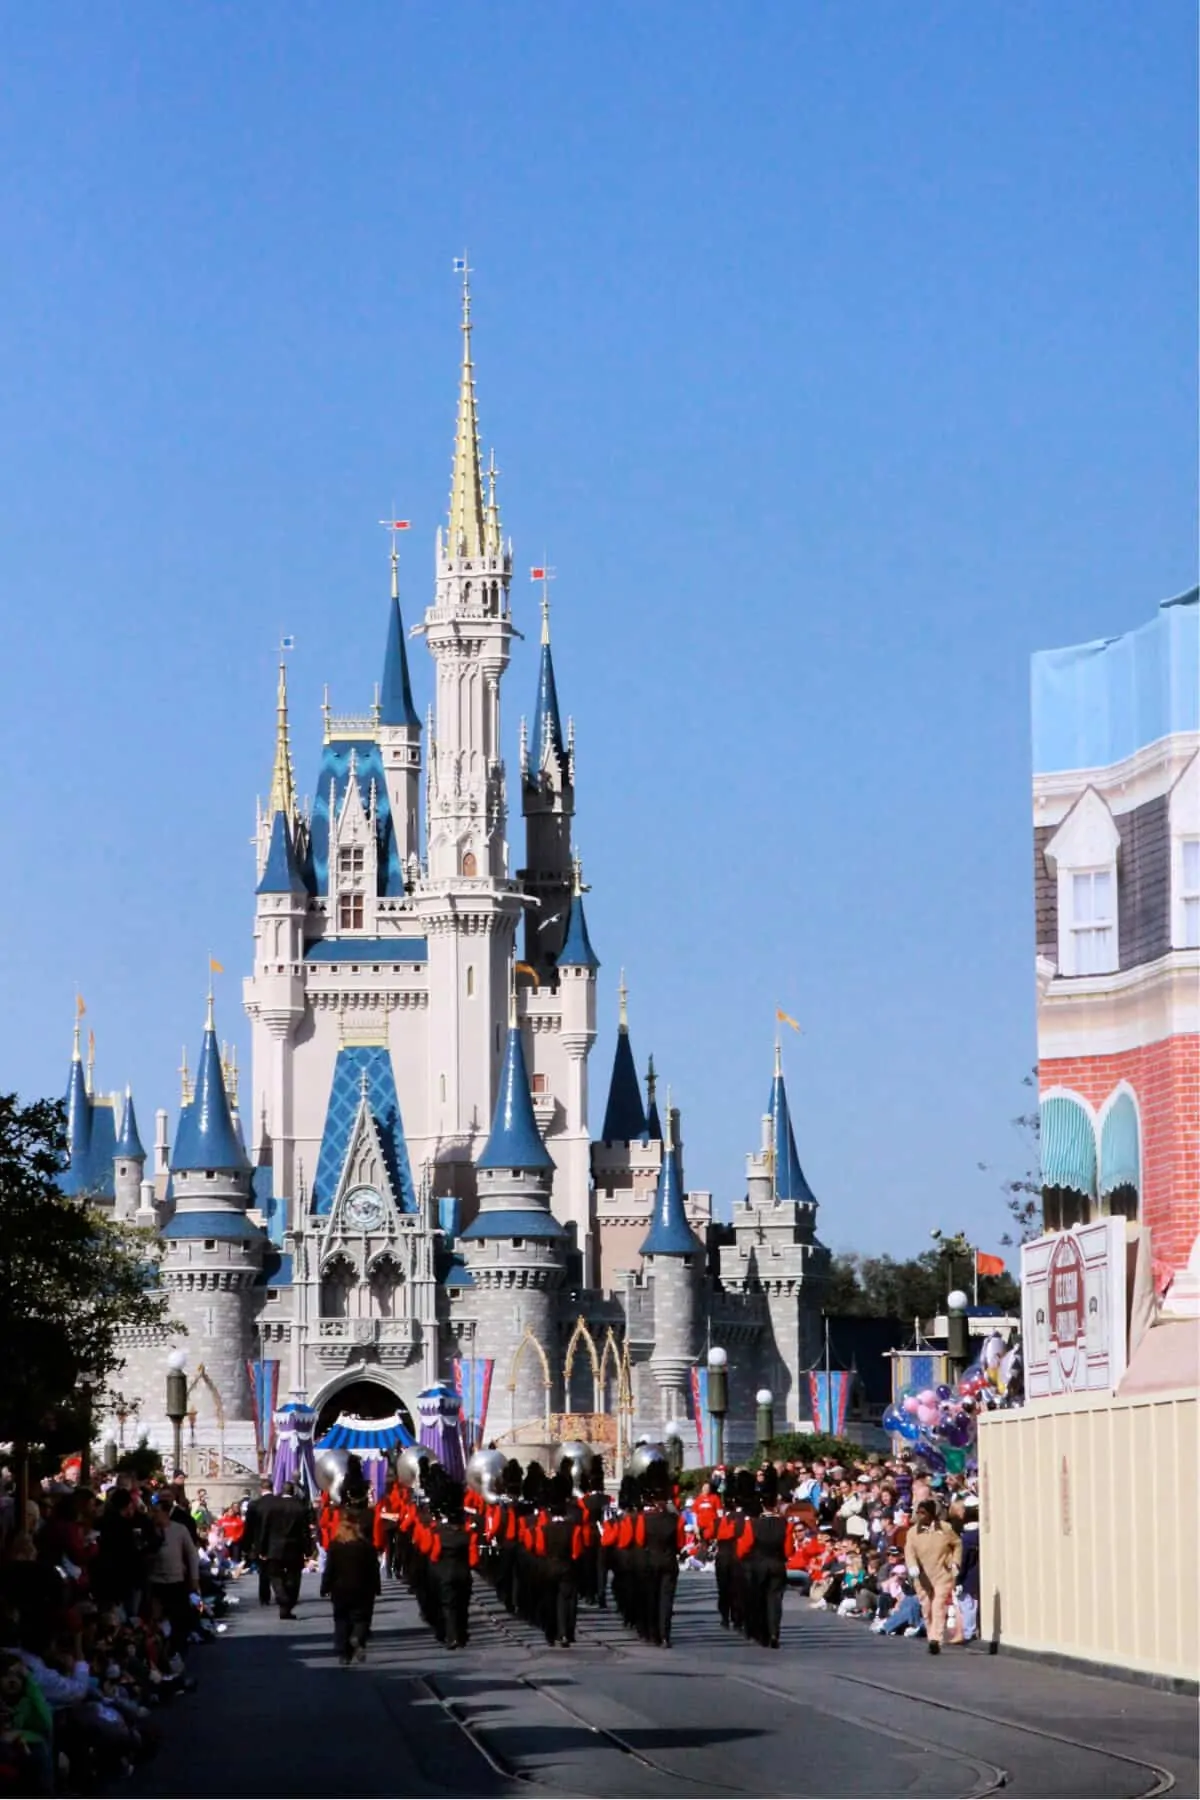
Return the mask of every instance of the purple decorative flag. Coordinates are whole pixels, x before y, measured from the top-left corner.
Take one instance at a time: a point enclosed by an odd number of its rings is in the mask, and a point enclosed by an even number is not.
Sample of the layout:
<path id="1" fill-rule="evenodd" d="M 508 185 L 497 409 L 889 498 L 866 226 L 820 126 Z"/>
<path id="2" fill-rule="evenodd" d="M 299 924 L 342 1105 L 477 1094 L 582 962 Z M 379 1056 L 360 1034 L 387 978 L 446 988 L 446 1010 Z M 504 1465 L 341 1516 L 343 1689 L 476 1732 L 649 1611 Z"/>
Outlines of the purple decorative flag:
<path id="1" fill-rule="evenodd" d="M 454 1384 L 462 1404 L 460 1428 L 465 1453 L 469 1455 L 484 1442 L 494 1365 L 494 1358 L 462 1357 L 453 1359 Z"/>
<path id="2" fill-rule="evenodd" d="M 465 1472 L 465 1461 L 459 1423 L 462 1405 L 459 1395 L 449 1383 L 442 1382 L 423 1390 L 417 1397 L 420 1446 L 436 1457 L 449 1475 L 461 1479 Z"/>
<path id="3" fill-rule="evenodd" d="M 296 1482 L 314 1501 L 319 1491 L 316 1476 L 313 1443 L 316 1415 L 312 1408 L 301 1402 L 289 1402 L 274 1413 L 275 1452 L 272 1482 L 275 1493 L 281 1492 L 285 1482 Z"/>

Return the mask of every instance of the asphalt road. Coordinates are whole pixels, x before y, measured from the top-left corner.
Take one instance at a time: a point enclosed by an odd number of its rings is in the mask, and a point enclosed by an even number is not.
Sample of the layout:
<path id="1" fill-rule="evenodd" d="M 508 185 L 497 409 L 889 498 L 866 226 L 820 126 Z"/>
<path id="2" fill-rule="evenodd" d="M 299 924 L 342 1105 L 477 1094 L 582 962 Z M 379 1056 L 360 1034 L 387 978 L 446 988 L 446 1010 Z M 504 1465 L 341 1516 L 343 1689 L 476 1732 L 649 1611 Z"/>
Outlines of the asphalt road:
<path id="1" fill-rule="evenodd" d="M 1195 1701 L 971 1648 L 948 1649 L 934 1660 L 921 1640 L 887 1640 L 788 1595 L 782 1650 L 770 1653 L 721 1631 L 710 1576 L 681 1577 L 673 1650 L 649 1649 L 625 1631 L 615 1616 L 580 1609 L 580 1640 L 571 1651 L 549 1650 L 537 1634 L 503 1614 L 479 1582 L 472 1603 L 473 1641 L 464 1653 L 443 1652 L 422 1624 L 405 1589 L 388 1584 L 366 1665 L 342 1668 L 333 1657 L 328 1608 L 308 1576 L 296 1624 L 257 1606 L 253 1581 L 243 1582 L 227 1635 L 191 1653 L 200 1689 L 163 1714 L 163 1750 L 127 1790 L 133 1795 L 306 1797 L 571 1795 L 590 1796 L 980 1796 L 1001 1790 L 1013 1797 L 1198 1795 Z"/>

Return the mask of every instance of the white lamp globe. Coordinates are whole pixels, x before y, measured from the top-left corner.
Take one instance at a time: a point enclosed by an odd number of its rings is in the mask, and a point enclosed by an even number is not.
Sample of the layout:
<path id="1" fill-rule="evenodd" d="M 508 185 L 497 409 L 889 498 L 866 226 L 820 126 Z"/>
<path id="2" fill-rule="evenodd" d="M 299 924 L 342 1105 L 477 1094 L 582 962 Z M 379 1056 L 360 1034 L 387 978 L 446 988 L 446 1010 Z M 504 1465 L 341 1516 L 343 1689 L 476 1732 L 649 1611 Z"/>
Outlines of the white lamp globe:
<path id="1" fill-rule="evenodd" d="M 968 1304 L 968 1297 L 964 1290 L 956 1289 L 948 1294 L 947 1304 L 950 1311 L 964 1311 Z"/>
<path id="2" fill-rule="evenodd" d="M 678 1420 L 672 1419 L 664 1426 L 663 1437 L 667 1439 L 682 1442 L 683 1438 L 683 1432 L 681 1424 Z"/>
<path id="3" fill-rule="evenodd" d="M 707 1351 L 707 1366 L 711 1369 L 722 1369 L 726 1367 L 728 1358 L 725 1349 L 719 1346 L 714 1346 Z"/>
<path id="4" fill-rule="evenodd" d="M 758 1390 L 756 1394 L 756 1404 L 761 1407 L 771 1406 L 773 1403 L 773 1394 L 771 1390 L 765 1387 Z"/>
<path id="5" fill-rule="evenodd" d="M 183 1349 L 176 1349 L 170 1353 L 167 1359 L 167 1367 L 174 1371 L 181 1371 L 187 1367 L 187 1352 Z"/>

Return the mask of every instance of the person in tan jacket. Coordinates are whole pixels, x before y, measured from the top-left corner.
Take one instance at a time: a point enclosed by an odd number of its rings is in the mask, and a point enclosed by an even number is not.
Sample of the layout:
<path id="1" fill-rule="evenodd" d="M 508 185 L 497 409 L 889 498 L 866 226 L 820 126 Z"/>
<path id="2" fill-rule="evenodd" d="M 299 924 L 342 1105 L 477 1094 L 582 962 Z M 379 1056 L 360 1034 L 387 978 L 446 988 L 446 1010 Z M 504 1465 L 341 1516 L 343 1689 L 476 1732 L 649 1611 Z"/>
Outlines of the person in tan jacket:
<path id="1" fill-rule="evenodd" d="M 936 1506 L 932 1500 L 923 1500 L 917 1505 L 915 1522 L 908 1532 L 905 1545 L 906 1564 L 919 1598 L 931 1655 L 939 1654 L 945 1628 L 948 1606 L 953 1595 L 961 1556 L 961 1542 L 958 1534 L 948 1522 L 938 1520 Z"/>

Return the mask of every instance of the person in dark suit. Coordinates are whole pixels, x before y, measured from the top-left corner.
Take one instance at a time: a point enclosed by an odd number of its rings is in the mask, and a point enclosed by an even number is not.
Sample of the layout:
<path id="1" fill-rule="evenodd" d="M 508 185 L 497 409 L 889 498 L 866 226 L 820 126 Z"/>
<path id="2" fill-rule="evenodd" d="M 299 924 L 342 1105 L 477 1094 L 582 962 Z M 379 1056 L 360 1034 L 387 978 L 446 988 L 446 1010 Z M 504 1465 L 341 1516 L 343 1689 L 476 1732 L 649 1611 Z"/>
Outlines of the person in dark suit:
<path id="1" fill-rule="evenodd" d="M 265 1557 L 261 1550 L 264 1511 L 273 1497 L 272 1482 L 264 1478 L 261 1483 L 259 1496 L 250 1502 L 245 1513 L 243 1534 L 240 1547 L 243 1561 L 247 1563 L 255 1562 L 257 1570 L 259 1604 L 265 1605 L 270 1603 L 272 1597 L 270 1577 Z"/>
<path id="2" fill-rule="evenodd" d="M 266 1562 L 280 1619 L 294 1619 L 304 1561 L 310 1552 L 312 1536 L 310 1508 L 297 1496 L 295 1483 L 286 1483 L 281 1495 L 269 1497 L 262 1505 L 259 1552 Z"/>
<path id="3" fill-rule="evenodd" d="M 348 1513 L 343 1515 L 327 1554 L 320 1592 L 332 1600 L 335 1649 L 340 1663 L 364 1662 L 375 1601 L 381 1591 L 380 1561 L 360 1518 Z"/>

